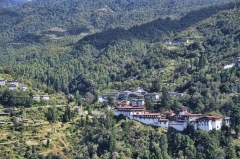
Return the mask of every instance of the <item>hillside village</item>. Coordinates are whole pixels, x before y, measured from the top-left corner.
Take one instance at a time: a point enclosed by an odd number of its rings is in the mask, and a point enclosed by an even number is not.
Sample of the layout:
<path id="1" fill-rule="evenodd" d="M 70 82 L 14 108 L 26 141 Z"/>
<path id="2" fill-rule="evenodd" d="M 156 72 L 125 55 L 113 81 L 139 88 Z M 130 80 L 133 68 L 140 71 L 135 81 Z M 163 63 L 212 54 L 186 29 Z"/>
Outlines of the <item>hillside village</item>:
<path id="1" fill-rule="evenodd" d="M 137 90 L 133 91 L 129 91 L 129 90 L 117 92 L 110 94 L 104 94 L 98 98 L 98 102 L 102 103 L 103 102 L 108 102 L 109 98 L 113 98 L 119 101 L 123 100 L 127 100 L 129 104 L 131 100 L 132 105 L 136 105 L 143 106 L 145 104 L 145 100 L 149 99 L 153 101 L 154 102 L 158 101 L 161 97 L 159 93 L 149 93 L 143 89 L 139 87 L 138 86 Z M 184 95 L 185 94 L 181 93 L 169 91 L 170 92 L 168 92 L 171 97 L 183 97 Z"/>
<path id="2" fill-rule="evenodd" d="M 7 82 L 4 78 L 0 78 L 0 87 L 5 88 L 11 90 L 20 90 L 26 92 L 24 91 L 28 91 L 28 87 L 24 85 L 19 83 L 19 82 L 12 80 L 7 80 Z M 36 101 L 43 100 L 48 100 L 50 99 L 50 95 L 44 94 L 40 95 L 39 92 L 40 94 L 40 90 L 37 88 L 33 88 L 33 90 L 35 93 L 32 97 L 33 100 L 38 100 Z"/>

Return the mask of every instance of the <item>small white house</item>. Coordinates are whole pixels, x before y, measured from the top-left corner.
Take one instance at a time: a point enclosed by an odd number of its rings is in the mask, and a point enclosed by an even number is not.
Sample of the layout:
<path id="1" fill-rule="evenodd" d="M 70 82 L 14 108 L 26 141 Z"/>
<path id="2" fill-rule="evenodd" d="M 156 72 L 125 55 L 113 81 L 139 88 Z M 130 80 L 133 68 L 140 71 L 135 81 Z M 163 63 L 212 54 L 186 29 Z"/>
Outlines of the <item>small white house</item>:
<path id="1" fill-rule="evenodd" d="M 165 43 L 169 46 L 176 46 L 185 45 L 189 43 L 189 39 L 185 38 L 180 38 L 182 39 L 176 39 L 172 41 L 166 41 Z"/>
<path id="2" fill-rule="evenodd" d="M 229 64 L 225 64 L 223 67 L 223 69 L 229 69 L 235 66 L 237 64 L 235 63 L 227 63 Z"/>
<path id="3" fill-rule="evenodd" d="M 158 100 L 159 98 L 159 94 L 155 93 L 151 93 L 144 95 L 145 100 L 146 99 L 150 99 L 154 101 Z"/>
<path id="4" fill-rule="evenodd" d="M 132 106 L 136 106 L 134 105 L 140 106 L 144 106 L 145 102 L 144 103 L 144 99 L 132 99 Z"/>
<path id="5" fill-rule="evenodd" d="M 16 85 L 17 88 L 19 85 L 19 83 L 15 81 L 9 80 L 11 81 L 7 81 L 8 87 L 10 85 L 14 85 L 12 84 Z"/>
<path id="6" fill-rule="evenodd" d="M 41 95 L 41 99 L 44 100 L 49 100 L 50 98 L 50 96 L 48 95 Z"/>
<path id="7" fill-rule="evenodd" d="M 170 96 L 175 97 L 181 97 L 185 95 L 182 93 L 172 92 L 168 92 Z"/>
<path id="8" fill-rule="evenodd" d="M 153 101 L 155 101 L 159 99 L 159 94 L 155 93 L 154 92 L 151 96 Z"/>
<path id="9" fill-rule="evenodd" d="M 40 95 L 33 95 L 33 100 L 40 100 Z"/>
<path id="10" fill-rule="evenodd" d="M 145 102 L 143 99 L 139 99 L 138 102 L 139 107 L 140 106 L 144 106 Z"/>
<path id="11" fill-rule="evenodd" d="M 225 117 L 225 124 L 226 126 L 230 126 L 231 122 L 230 121 L 230 117 Z"/>
<path id="12" fill-rule="evenodd" d="M 0 78 L 0 86 L 4 86 L 5 84 L 5 80 L 2 78 Z"/>
<path id="13" fill-rule="evenodd" d="M 151 99 L 151 94 L 145 94 L 144 97 L 146 99 Z"/>
<path id="14" fill-rule="evenodd" d="M 15 84 L 8 84 L 8 88 L 11 90 L 16 90 L 17 89 L 17 85 Z"/>
<path id="15" fill-rule="evenodd" d="M 105 102 L 105 100 L 100 96 L 98 99 L 99 104 L 100 103 Z"/>
<path id="16" fill-rule="evenodd" d="M 137 103 L 138 99 L 132 99 L 132 103 L 133 107 L 135 105 L 139 105 Z"/>
<path id="17" fill-rule="evenodd" d="M 26 91 L 27 90 L 27 86 L 20 86 L 19 90 L 20 89 L 22 91 Z"/>

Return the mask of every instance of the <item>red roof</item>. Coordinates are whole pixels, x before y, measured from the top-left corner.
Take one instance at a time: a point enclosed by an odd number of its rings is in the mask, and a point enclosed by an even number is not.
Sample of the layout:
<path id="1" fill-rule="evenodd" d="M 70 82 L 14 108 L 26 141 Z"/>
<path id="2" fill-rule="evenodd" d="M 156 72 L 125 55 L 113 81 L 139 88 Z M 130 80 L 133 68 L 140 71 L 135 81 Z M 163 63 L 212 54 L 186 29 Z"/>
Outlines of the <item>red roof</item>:
<path id="1" fill-rule="evenodd" d="M 206 116 L 207 118 L 212 119 L 221 119 L 223 117 L 219 116 Z"/>
<path id="2" fill-rule="evenodd" d="M 146 114 L 151 113 L 149 111 L 145 110 L 144 109 L 144 114 Z"/>
<path id="3" fill-rule="evenodd" d="M 204 117 L 199 118 L 197 119 L 198 121 L 201 120 L 199 121 L 204 120 L 215 120 L 222 119 L 222 117 L 220 116 L 206 116 Z"/>
<path id="4" fill-rule="evenodd" d="M 170 110 L 171 111 L 167 111 L 163 114 L 168 115 L 170 115 L 174 112 Z"/>

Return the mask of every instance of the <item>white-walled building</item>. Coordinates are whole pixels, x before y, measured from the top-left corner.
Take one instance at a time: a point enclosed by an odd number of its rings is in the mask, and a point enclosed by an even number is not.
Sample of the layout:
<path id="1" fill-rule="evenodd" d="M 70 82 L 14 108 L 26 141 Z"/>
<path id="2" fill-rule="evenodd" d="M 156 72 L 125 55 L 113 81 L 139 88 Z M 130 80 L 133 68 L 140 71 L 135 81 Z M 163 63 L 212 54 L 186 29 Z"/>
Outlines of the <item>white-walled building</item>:
<path id="1" fill-rule="evenodd" d="M 233 62 L 234 63 L 229 63 L 224 65 L 223 68 L 224 69 L 228 69 L 233 67 L 237 64 Z"/>
<path id="2" fill-rule="evenodd" d="M 49 100 L 50 98 L 50 96 L 48 95 L 41 95 L 41 97 L 40 98 L 44 100 Z"/>
<path id="3" fill-rule="evenodd" d="M 140 106 L 144 106 L 145 102 L 144 99 L 132 99 L 132 106 L 136 105 Z"/>
<path id="4" fill-rule="evenodd" d="M 15 81 L 9 80 L 11 81 L 7 81 L 8 86 L 11 85 L 16 85 L 18 88 L 19 84 L 19 83 Z"/>
<path id="5" fill-rule="evenodd" d="M 225 117 L 225 124 L 226 126 L 230 126 L 231 122 L 230 124 L 230 117 Z"/>
<path id="6" fill-rule="evenodd" d="M 33 100 L 40 100 L 40 95 L 33 95 Z"/>
<path id="7" fill-rule="evenodd" d="M 159 99 L 159 94 L 156 93 L 152 93 L 151 96 L 152 100 L 155 101 Z"/>
<path id="8" fill-rule="evenodd" d="M 157 93 L 147 93 L 149 94 L 145 94 L 144 97 L 146 99 L 150 99 L 154 101 L 158 100 L 159 98 L 159 94 Z"/>
<path id="9" fill-rule="evenodd" d="M 203 116 L 203 114 L 195 114 L 189 113 L 187 108 L 186 107 L 182 107 L 182 109 L 179 114 L 176 115 L 173 111 L 168 111 L 163 114 L 159 113 L 151 113 L 147 111 L 142 107 L 137 105 L 130 106 L 126 104 L 122 103 L 120 103 L 115 107 L 114 111 L 114 115 L 117 116 L 122 115 L 127 117 L 130 119 L 135 120 L 147 125 L 151 125 L 155 126 L 164 127 L 166 128 L 171 127 L 179 131 L 183 131 L 188 125 L 192 125 L 194 129 L 198 129 L 206 131 L 210 131 L 214 129 L 219 130 L 220 130 L 223 123 L 222 122 L 222 117 L 218 116 Z"/>
<path id="10" fill-rule="evenodd" d="M 4 79 L 2 78 L 0 78 L 0 86 L 4 86 L 6 84 Z"/>
<path id="11" fill-rule="evenodd" d="M 27 86 L 20 86 L 20 88 L 19 89 L 23 91 L 26 91 L 27 90 Z"/>
<path id="12" fill-rule="evenodd" d="M 17 85 L 15 84 L 8 84 L 8 88 L 11 90 L 16 90 L 17 89 Z"/>
<path id="13" fill-rule="evenodd" d="M 181 97 L 185 95 L 182 93 L 172 92 L 168 92 L 170 96 L 175 97 Z"/>

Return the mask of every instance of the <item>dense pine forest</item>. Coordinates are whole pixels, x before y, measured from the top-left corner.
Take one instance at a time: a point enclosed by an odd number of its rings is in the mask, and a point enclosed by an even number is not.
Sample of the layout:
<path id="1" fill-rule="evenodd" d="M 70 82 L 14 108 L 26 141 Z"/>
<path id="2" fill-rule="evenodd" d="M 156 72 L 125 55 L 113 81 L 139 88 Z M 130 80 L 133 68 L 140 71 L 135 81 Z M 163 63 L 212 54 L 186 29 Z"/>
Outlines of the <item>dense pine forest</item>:
<path id="1" fill-rule="evenodd" d="M 235 63 L 240 55 L 240 3 L 224 0 L 170 0 L 153 1 L 117 0 L 88 1 L 84 0 L 65 0 L 33 1 L 19 6 L 0 10 L 0 77 L 9 80 L 15 80 L 28 86 L 29 91 L 25 92 L 8 90 L 5 86 L 0 88 L 0 112 L 8 113 L 7 117 L 0 117 L 1 121 L 11 121 L 11 124 L 0 125 L 0 133 L 4 135 L 0 139 L 0 158 L 27 158 L 31 159 L 40 158 L 76 158 L 80 159 L 91 158 L 102 158 L 181 159 L 235 159 L 240 158 L 240 140 L 238 134 L 240 130 L 240 87 L 239 83 L 240 69 L 237 65 L 226 70 L 222 67 L 227 64 Z M 192 112 L 231 118 L 231 127 L 223 125 L 220 132 L 215 130 L 207 132 L 189 127 L 181 133 L 171 128 L 166 129 L 144 125 L 123 117 L 114 117 L 112 110 L 106 109 L 110 106 L 114 107 L 117 101 L 109 99 L 108 103 L 97 103 L 98 97 L 105 93 L 111 93 L 123 90 L 135 90 L 140 87 L 147 91 L 159 93 L 161 97 L 157 102 L 147 101 L 144 107 L 151 112 L 164 112 L 170 110 L 177 112 L 183 106 L 187 107 Z M 170 46 L 165 42 L 188 37 L 189 44 L 178 46 Z M 36 93 L 35 88 L 39 89 L 41 95 L 50 94 L 52 98 L 48 101 L 41 100 L 37 102 L 32 99 Z M 169 96 L 168 91 L 173 91 L 185 94 L 181 98 Z M 30 120 L 35 124 L 18 123 L 19 118 Z M 81 113 L 74 108 L 81 105 Z M 35 123 L 41 120 L 41 125 Z"/>

